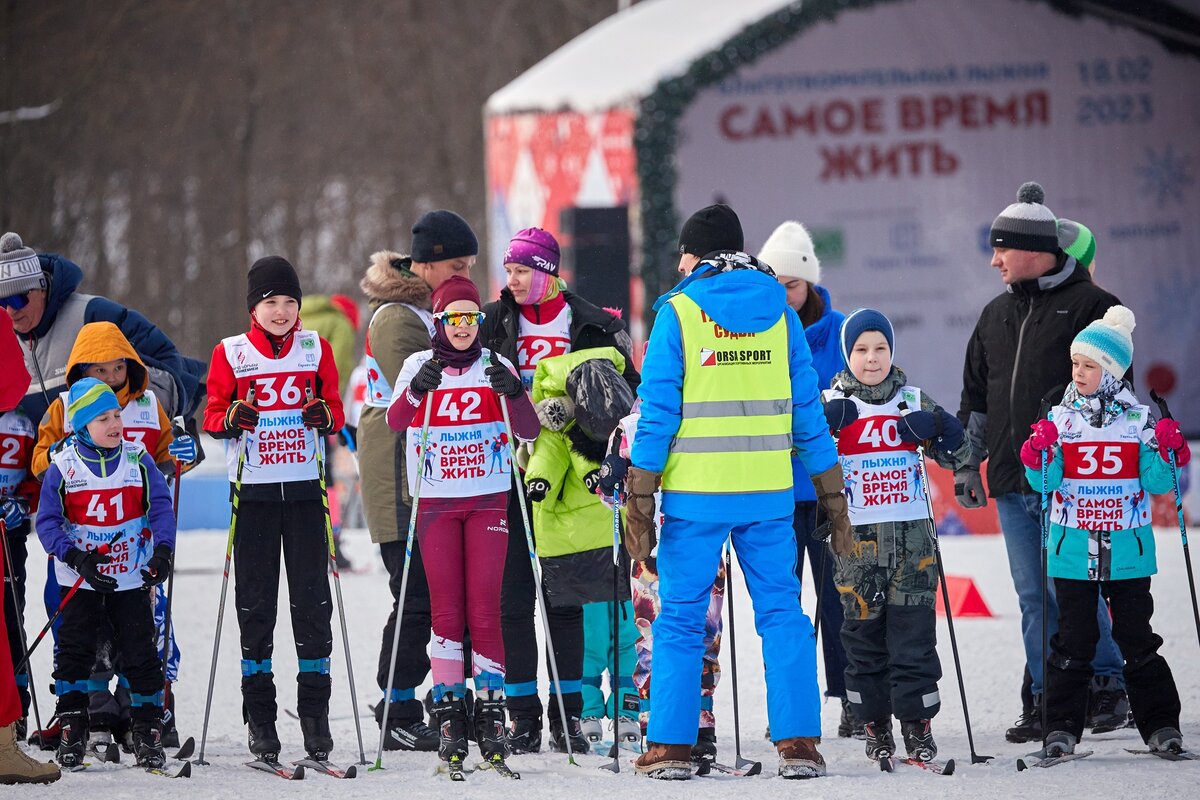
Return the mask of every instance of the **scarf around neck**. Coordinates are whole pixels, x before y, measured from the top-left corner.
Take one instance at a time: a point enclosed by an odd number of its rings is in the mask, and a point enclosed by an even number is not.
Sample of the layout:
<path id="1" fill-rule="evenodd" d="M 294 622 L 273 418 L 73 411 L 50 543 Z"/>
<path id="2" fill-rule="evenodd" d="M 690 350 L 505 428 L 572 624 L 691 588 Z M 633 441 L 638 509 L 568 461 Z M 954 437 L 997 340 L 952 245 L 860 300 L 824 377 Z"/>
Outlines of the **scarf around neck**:
<path id="1" fill-rule="evenodd" d="M 1069 383 L 1063 397 L 1062 405 L 1079 412 L 1091 426 L 1099 428 L 1107 426 L 1135 404 L 1136 400 L 1128 390 L 1124 382 L 1105 370 L 1099 386 L 1095 392 L 1089 395 L 1081 395 L 1074 382 Z"/>

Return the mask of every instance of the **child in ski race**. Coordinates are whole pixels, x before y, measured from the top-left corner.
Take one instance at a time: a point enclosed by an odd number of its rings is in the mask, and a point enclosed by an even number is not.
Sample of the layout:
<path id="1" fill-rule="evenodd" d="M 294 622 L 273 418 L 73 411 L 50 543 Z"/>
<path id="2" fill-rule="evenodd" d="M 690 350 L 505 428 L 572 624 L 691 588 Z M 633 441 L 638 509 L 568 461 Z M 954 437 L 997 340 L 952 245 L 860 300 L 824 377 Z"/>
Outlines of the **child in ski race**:
<path id="1" fill-rule="evenodd" d="M 720 561 L 710 596 L 710 602 L 705 618 L 704 652 L 700 686 L 701 704 L 696 742 L 691 750 L 691 761 L 698 766 L 699 774 L 707 772 L 716 761 L 717 754 L 713 698 L 721 673 L 719 661 L 723 627 L 722 612 L 726 578 L 724 562 Z M 656 556 L 652 554 L 644 560 L 634 562 L 632 572 L 632 596 L 637 634 L 635 645 L 637 662 L 632 676 L 639 694 L 639 721 L 643 734 L 648 724 L 651 704 L 651 683 L 653 640 L 653 624 L 661 608 Z M 623 480 L 627 471 L 640 414 L 636 402 L 633 412 L 621 420 L 609 443 L 608 453 L 601 466 L 600 491 L 603 497 L 611 497 L 614 491 L 623 496 Z M 656 524 L 661 526 L 661 513 L 655 513 Z"/>
<path id="2" fill-rule="evenodd" d="M 537 363 L 531 395 L 541 410 L 542 426 L 524 473 L 532 507 L 546 603 L 552 607 L 581 609 L 583 648 L 564 647 L 555 639 L 555 654 L 567 717 L 580 717 L 580 726 L 588 742 L 604 754 L 602 720 L 607 715 L 614 721 L 613 741 L 628 743 L 641 739 L 633 680 L 635 627 L 629 598 L 628 563 L 620 552 L 620 579 L 613 572 L 613 513 L 597 494 L 600 465 L 609 439 L 621 418 L 629 413 L 635 396 L 622 376 L 626 359 L 615 347 L 600 347 L 544 358 Z M 619 686 L 612 686 L 613 614 L 620 625 Z M 609 668 L 612 708 L 606 709 L 600 681 L 605 668 Z M 570 685 L 581 678 L 577 695 Z M 622 601 L 614 607 L 614 594 Z M 557 716 L 551 703 L 551 720 Z"/>
<path id="3" fill-rule="evenodd" d="M 1134 314 L 1118 304 L 1078 333 L 1071 346 L 1072 380 L 1059 403 L 1035 424 L 1020 453 L 1029 485 L 1052 498 L 1051 520 L 1065 513 L 1066 523 L 1050 522 L 1047 565 L 1058 603 L 1058 630 L 1049 643 L 1044 752 L 1048 758 L 1073 753 L 1085 726 L 1093 656 L 1099 636 L 1095 611 L 1098 591 L 1112 610 L 1113 635 L 1125 660 L 1124 675 L 1133 717 L 1143 740 L 1153 752 L 1181 753 L 1180 698 L 1169 665 L 1158 651 L 1163 641 L 1152 629 L 1151 577 L 1156 571 L 1155 545 L 1146 493 L 1172 492 L 1171 453 L 1180 468 L 1190 461 L 1190 451 L 1175 419 L 1161 419 L 1154 425 L 1149 409 L 1141 404 L 1123 377 L 1132 362 Z"/>
<path id="4" fill-rule="evenodd" d="M 71 770 L 83 768 L 88 725 L 88 680 L 97 656 L 97 634 L 110 627 L 130 689 L 133 747 L 137 765 L 150 769 L 160 769 L 166 761 L 161 744 L 163 669 L 158 650 L 150 588 L 164 582 L 171 571 L 176 529 L 170 494 L 163 476 L 142 444 L 123 439 L 122 409 L 117 397 L 107 385 L 91 377 L 75 381 L 68 393 L 67 418 L 75 433 L 53 453 L 43 479 L 36 530 L 45 550 L 56 559 L 55 570 L 63 604 L 54 677 L 61 736 L 56 756 L 60 765 Z M 71 590 L 78 580 L 83 582 L 72 597 Z"/>
<path id="5" fill-rule="evenodd" d="M 847 316 L 840 331 L 842 354 L 849 368 L 836 374 L 832 387 L 823 393 L 826 419 L 835 438 L 847 486 L 855 482 L 857 490 L 847 494 L 854 539 L 851 553 L 835 557 L 835 581 L 842 600 L 844 619 L 841 634 L 847 657 L 846 688 L 854 717 L 864 722 L 867 756 L 876 761 L 896 755 L 891 717 L 898 717 L 908 758 L 923 762 L 934 760 L 937 750 L 930 723 L 941 707 L 937 684 L 942 672 L 936 651 L 935 600 L 938 579 L 933 528 L 920 479 L 919 445 L 944 468 L 953 469 L 965 463 L 971 447 L 959 422 L 917 387 L 909 385 L 905 373 L 893 365 L 894 337 L 891 322 L 877 310 L 859 309 Z"/>
<path id="6" fill-rule="evenodd" d="M 440 732 L 439 757 L 458 770 L 467 754 L 467 739 L 475 739 L 486 762 L 503 771 L 505 752 L 504 648 L 500 624 L 501 587 L 508 541 L 508 496 L 513 468 L 507 456 L 499 466 L 489 465 L 490 447 L 496 440 L 507 447 L 509 434 L 528 442 L 538 435 L 538 418 L 513 365 L 506 359 L 483 348 L 478 336 L 482 316 L 479 292 L 469 278 L 454 275 L 442 282 L 432 294 L 435 328 L 431 349 L 409 355 L 401 368 L 386 418 L 393 431 L 406 431 L 407 481 L 414 497 L 422 480 L 418 505 L 417 534 L 429 587 L 434 638 L 431 656 L 434 710 Z M 463 642 L 465 628 L 471 633 L 471 670 L 475 683 L 474 731 L 468 731 Z M 506 432 L 500 403 L 507 402 L 513 431 Z M 428 456 L 428 472 L 421 466 Z"/>
<path id="7" fill-rule="evenodd" d="M 65 378 L 67 389 L 84 376 L 100 380 L 115 392 L 120 404 L 124 439 L 141 444 L 164 476 L 174 480 L 177 458 L 189 468 L 197 455 L 195 440 L 183 432 L 177 439 L 168 416 L 149 384 L 149 370 L 119 328 L 111 322 L 92 322 L 80 328 L 68 359 Z M 106 627 L 97 634 L 97 662 L 89 679 L 89 750 L 100 757 L 114 739 L 128 752 L 132 752 L 130 701 L 126 677 L 121 669 L 120 653 L 114 646 L 112 630 Z M 38 430 L 38 437 L 32 459 L 32 473 L 41 476 L 49 467 L 51 450 L 75 431 L 66 413 L 68 391 L 63 392 L 51 402 Z M 179 653 L 173 632 L 165 693 L 162 737 L 164 747 L 179 747 L 179 737 L 173 710 L 173 685 L 178 673 Z M 166 594 L 161 584 L 154 589 L 154 609 L 159 639 L 164 636 Z M 52 571 L 48 571 L 46 597 L 48 615 L 58 606 L 59 588 Z M 109 687 L 114 676 L 118 678 L 115 694 Z"/>
<path id="8" fill-rule="evenodd" d="M 272 658 L 279 586 L 280 552 L 286 565 L 291 616 L 298 662 L 297 710 L 308 759 L 325 762 L 333 746 L 328 720 L 332 604 L 327 572 L 328 546 L 316 447 L 324 448 L 323 437 L 340 429 L 344 421 L 336 368 L 329 345 L 316 334 L 301 327 L 302 290 L 294 267 L 280 256 L 257 259 L 248 272 L 249 331 L 223 340 L 213 349 L 203 430 L 226 443 L 226 464 L 236 511 L 234 524 L 235 598 L 241 639 L 243 715 L 249 729 L 249 748 L 259 761 L 276 764 L 281 747 L 276 728 L 277 707 Z"/>

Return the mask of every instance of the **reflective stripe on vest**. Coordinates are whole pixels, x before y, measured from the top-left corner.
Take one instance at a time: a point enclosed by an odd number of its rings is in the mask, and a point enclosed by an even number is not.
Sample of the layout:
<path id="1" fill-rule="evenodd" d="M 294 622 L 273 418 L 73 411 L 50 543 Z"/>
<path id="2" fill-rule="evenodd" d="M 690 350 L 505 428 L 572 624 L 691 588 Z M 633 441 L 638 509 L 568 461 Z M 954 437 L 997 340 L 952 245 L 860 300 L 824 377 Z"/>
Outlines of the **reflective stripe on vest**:
<path id="1" fill-rule="evenodd" d="M 717 325 L 692 299 L 681 293 L 670 300 L 679 319 L 684 365 L 680 427 L 672 443 L 663 476 L 664 491 L 695 494 L 737 494 L 791 490 L 792 406 L 787 323 L 784 315 L 768 330 L 753 334 L 735 334 Z"/>

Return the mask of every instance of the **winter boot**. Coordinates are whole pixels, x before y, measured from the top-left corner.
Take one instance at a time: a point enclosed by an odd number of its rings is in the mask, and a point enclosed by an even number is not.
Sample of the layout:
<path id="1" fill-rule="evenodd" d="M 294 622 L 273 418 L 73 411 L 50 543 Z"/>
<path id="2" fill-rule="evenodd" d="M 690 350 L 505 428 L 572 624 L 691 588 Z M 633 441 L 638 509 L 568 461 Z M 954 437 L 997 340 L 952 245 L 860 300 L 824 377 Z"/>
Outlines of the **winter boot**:
<path id="1" fill-rule="evenodd" d="M 438 721 L 439 739 L 439 758 L 448 762 L 455 758 L 461 761 L 467 755 L 468 727 L 466 706 L 463 698 L 455 696 L 451 693 L 447 693 L 433 706 Z"/>
<path id="2" fill-rule="evenodd" d="M 592 716 L 590 717 L 583 717 L 581 720 L 581 730 L 589 743 L 593 745 L 599 745 L 603 740 L 603 722 L 601 718 Z"/>
<path id="3" fill-rule="evenodd" d="M 513 716 L 507 736 L 509 750 L 512 755 L 540 752 L 543 726 L 543 720 L 541 716 Z"/>
<path id="4" fill-rule="evenodd" d="M 327 761 L 333 745 L 327 713 L 316 717 L 300 717 L 300 723 L 307 758 L 316 761 Z"/>
<path id="5" fill-rule="evenodd" d="M 901 731 L 908 758 L 918 761 L 927 762 L 934 760 L 937 754 L 937 747 L 931 731 L 930 720 L 901 721 Z"/>
<path id="6" fill-rule="evenodd" d="M 549 743 L 552 750 L 563 753 L 567 752 L 567 740 L 569 740 L 571 752 L 576 753 L 590 753 L 590 746 L 581 729 L 581 721 L 579 717 L 571 715 L 567 716 L 568 735 L 564 737 L 562 727 L 561 718 L 557 714 L 550 717 L 550 734 Z"/>
<path id="7" fill-rule="evenodd" d="M 634 763 L 636 773 L 662 780 L 687 780 L 692 776 L 692 764 L 690 759 L 691 747 L 685 744 L 663 744 L 648 742 L 648 749 Z"/>
<path id="8" fill-rule="evenodd" d="M 250 719 L 248 723 L 248 747 L 250 751 L 258 760 L 269 761 L 277 761 L 281 747 L 274 720 L 258 723 Z"/>
<path id="9" fill-rule="evenodd" d="M 779 759 L 778 775 L 787 779 L 803 779 L 821 777 L 826 774 L 825 762 L 821 754 L 817 751 L 816 746 L 820 742 L 820 737 L 794 737 L 775 742 Z"/>
<path id="10" fill-rule="evenodd" d="M 1085 725 L 1095 735 L 1114 731 L 1125 727 L 1129 716 L 1130 706 L 1125 689 L 1118 686 L 1114 677 L 1094 676 L 1092 682 L 1089 697 L 1087 721 Z"/>
<path id="11" fill-rule="evenodd" d="M 490 690 L 475 699 L 473 718 L 475 740 L 478 744 L 481 755 L 486 762 L 496 754 L 503 758 L 507 755 L 505 720 L 505 702 L 503 694 L 498 691 Z"/>
<path id="12" fill-rule="evenodd" d="M 896 747 L 892 731 L 892 724 L 890 716 L 886 721 L 875 723 L 865 723 L 864 730 L 866 735 L 865 742 L 865 750 L 867 757 L 874 761 L 879 761 L 884 758 L 894 756 L 896 752 Z"/>
<path id="13" fill-rule="evenodd" d="M 700 727 L 697 733 L 696 743 L 692 747 L 690 753 L 690 761 L 698 767 L 697 774 L 706 774 L 711 770 L 711 766 L 716 760 L 717 753 L 715 728 Z"/>
<path id="14" fill-rule="evenodd" d="M 842 709 L 837 732 L 838 738 L 852 738 L 863 740 L 866 736 L 863 723 L 858 720 L 854 715 L 851 709 L 849 701 L 844 698 L 841 701 Z"/>
<path id="15" fill-rule="evenodd" d="M 1163 727 L 1151 734 L 1147 741 L 1149 749 L 1156 752 L 1169 752 L 1177 754 L 1184 752 L 1182 744 L 1182 735 L 1178 729 L 1171 727 Z"/>
<path id="16" fill-rule="evenodd" d="M 1005 733 L 1006 741 L 1013 743 L 1022 743 L 1039 740 L 1042 736 L 1042 728 L 1040 710 L 1041 695 L 1032 696 L 1030 705 L 1024 707 L 1021 715 Z"/>
<path id="17" fill-rule="evenodd" d="M 58 766 L 52 762 L 39 762 L 26 755 L 18 745 L 14 723 L 0 729 L 0 784 L 35 783 L 50 783 L 59 779 L 61 772 Z"/>
<path id="18" fill-rule="evenodd" d="M 422 718 L 409 722 L 395 722 L 389 725 L 387 731 L 384 742 L 385 750 L 398 750 L 432 752 L 438 750 L 439 738 L 437 731 L 429 727 Z"/>
<path id="19" fill-rule="evenodd" d="M 137 765 L 147 769 L 160 769 L 165 765 L 166 759 L 161 740 L 161 720 L 135 720 L 131 728 L 134 748 L 134 755 Z"/>
<path id="20" fill-rule="evenodd" d="M 1066 755 L 1073 754 L 1077 740 L 1073 734 L 1063 731 L 1052 731 L 1046 736 L 1041 756 L 1045 758 L 1054 758 Z"/>
<path id="21" fill-rule="evenodd" d="M 58 716 L 61 732 L 56 754 L 56 759 L 61 767 L 69 770 L 82 769 L 87 739 L 88 717 L 86 709 L 73 710 L 61 712 Z"/>

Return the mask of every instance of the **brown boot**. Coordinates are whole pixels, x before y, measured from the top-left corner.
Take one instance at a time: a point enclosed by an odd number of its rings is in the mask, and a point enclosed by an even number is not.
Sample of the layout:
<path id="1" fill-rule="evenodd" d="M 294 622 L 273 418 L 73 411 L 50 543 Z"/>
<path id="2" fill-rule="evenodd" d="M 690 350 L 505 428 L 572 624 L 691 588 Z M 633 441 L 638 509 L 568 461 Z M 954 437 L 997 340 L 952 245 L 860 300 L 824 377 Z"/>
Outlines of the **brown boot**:
<path id="1" fill-rule="evenodd" d="M 648 742 L 648 749 L 636 760 L 634 765 L 637 773 L 653 778 L 665 780 L 685 780 L 692 777 L 691 744 L 664 744 Z"/>
<path id="2" fill-rule="evenodd" d="M 820 737 L 795 737 L 777 741 L 776 746 L 780 761 L 779 766 L 779 775 L 784 778 L 797 779 L 820 777 L 826 775 L 824 759 L 815 747 L 820 741 Z"/>
<path id="3" fill-rule="evenodd" d="M 15 736 L 15 724 L 10 724 L 0 729 L 0 784 L 33 783 L 51 783 L 62 777 L 59 767 L 52 762 L 39 762 L 29 757 L 18 747 Z"/>

